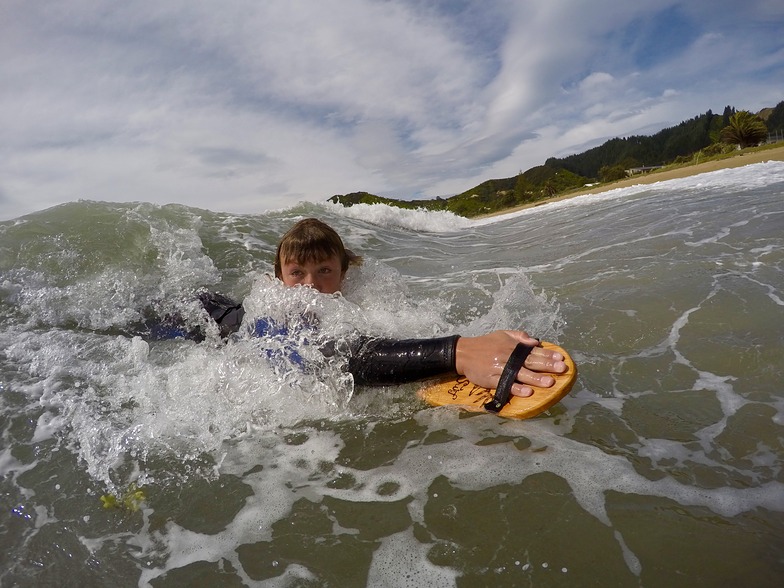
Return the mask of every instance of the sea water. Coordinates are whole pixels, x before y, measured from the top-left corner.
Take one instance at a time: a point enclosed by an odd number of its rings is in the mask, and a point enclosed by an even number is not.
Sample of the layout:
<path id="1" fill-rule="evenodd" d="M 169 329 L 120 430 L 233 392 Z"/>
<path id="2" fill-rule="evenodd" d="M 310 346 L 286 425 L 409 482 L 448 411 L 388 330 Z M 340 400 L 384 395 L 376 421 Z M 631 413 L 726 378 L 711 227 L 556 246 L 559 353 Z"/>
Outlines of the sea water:
<path id="1" fill-rule="evenodd" d="M 784 566 L 784 164 L 772 162 L 567 200 L 484 220 L 378 206 L 297 205 L 291 209 L 248 215 L 137 203 L 74 202 L 0 224 L 0 583 L 4 586 L 780 586 Z M 579 367 L 579 378 L 570 396 L 538 418 L 520 422 L 422 405 L 413 385 L 357 389 L 339 355 L 325 358 L 312 339 L 340 341 L 359 332 L 380 337 L 470 336 L 513 327 L 568 348 Z M 287 289 L 269 278 L 277 239 L 294 221 L 314 215 L 331 224 L 365 263 L 349 270 L 342 295 L 324 296 L 306 288 Z M 243 301 L 251 314 L 287 320 L 316 316 L 319 331 L 306 337 L 254 339 L 241 333 L 226 344 L 205 321 L 192 293 L 203 286 Z M 151 341 L 138 334 L 145 319 L 173 314 L 206 331 L 206 341 Z"/>

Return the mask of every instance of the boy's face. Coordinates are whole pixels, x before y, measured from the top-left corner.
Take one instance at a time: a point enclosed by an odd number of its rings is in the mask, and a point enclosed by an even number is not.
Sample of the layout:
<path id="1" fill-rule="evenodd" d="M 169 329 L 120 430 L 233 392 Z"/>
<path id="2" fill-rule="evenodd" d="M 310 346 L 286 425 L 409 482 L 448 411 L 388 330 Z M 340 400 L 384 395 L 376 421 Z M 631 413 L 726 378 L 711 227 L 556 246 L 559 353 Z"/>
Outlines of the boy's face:
<path id="1" fill-rule="evenodd" d="M 341 269 L 341 263 L 339 257 L 335 255 L 319 262 L 310 262 L 300 263 L 289 260 L 281 264 L 281 279 L 286 286 L 306 285 L 314 288 L 318 291 L 325 294 L 331 294 L 339 291 L 344 274 Z"/>

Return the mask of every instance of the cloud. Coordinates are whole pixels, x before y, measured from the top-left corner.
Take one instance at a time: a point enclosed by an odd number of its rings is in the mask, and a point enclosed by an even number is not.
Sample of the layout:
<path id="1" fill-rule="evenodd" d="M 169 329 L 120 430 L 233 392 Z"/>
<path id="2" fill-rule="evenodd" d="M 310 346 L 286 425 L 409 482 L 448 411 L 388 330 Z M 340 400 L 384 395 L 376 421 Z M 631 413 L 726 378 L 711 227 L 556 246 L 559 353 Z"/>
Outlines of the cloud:
<path id="1" fill-rule="evenodd" d="M 170 202 L 232 212 L 256 212 L 358 190 L 405 198 L 458 193 L 490 177 L 506 177 L 556 156 L 585 149 L 611 137 L 653 131 L 726 104 L 752 109 L 773 105 L 784 98 L 784 45 L 780 39 L 784 9 L 776 2 L 689 1 L 666 0 L 618 4 L 615 0 L 530 2 L 511 1 L 337 0 L 274 2 L 193 0 L 105 2 L 101 0 L 39 1 L 6 0 L 0 22 L 0 129 L 0 220 L 76 199 Z"/>

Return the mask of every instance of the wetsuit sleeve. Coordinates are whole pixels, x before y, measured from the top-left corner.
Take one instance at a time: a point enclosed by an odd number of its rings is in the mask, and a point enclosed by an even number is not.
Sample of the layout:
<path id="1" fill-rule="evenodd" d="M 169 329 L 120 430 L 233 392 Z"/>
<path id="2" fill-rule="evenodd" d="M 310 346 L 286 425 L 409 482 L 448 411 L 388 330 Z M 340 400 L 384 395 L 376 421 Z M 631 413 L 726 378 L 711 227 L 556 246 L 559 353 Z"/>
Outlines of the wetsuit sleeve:
<path id="1" fill-rule="evenodd" d="M 242 306 L 231 299 L 218 293 L 203 291 L 199 291 L 197 296 L 204 308 L 210 316 L 219 326 L 221 336 L 224 338 L 237 331 L 242 323 L 245 312 Z"/>
<path id="2" fill-rule="evenodd" d="M 455 374 L 455 364 L 456 346 L 459 335 L 432 339 L 414 339 L 398 340 L 361 337 L 349 344 L 350 349 L 348 367 L 358 385 L 378 385 L 406 383 L 448 374 Z M 198 296 L 207 313 L 219 325 L 221 334 L 224 338 L 239 329 L 245 313 L 242 305 L 220 294 L 202 291 Z M 270 322 L 262 319 L 256 322 L 254 334 L 258 336 L 270 335 Z M 335 353 L 334 343 L 322 346 L 322 353 L 329 357 Z M 286 330 L 278 327 L 279 331 L 273 334 L 286 334 Z"/>
<path id="3" fill-rule="evenodd" d="M 405 383 L 448 374 L 455 374 L 456 345 L 459 335 L 435 339 L 413 339 L 401 340 L 379 339 L 362 339 L 355 343 L 349 362 L 349 370 L 354 377 L 356 385 L 380 385 Z"/>

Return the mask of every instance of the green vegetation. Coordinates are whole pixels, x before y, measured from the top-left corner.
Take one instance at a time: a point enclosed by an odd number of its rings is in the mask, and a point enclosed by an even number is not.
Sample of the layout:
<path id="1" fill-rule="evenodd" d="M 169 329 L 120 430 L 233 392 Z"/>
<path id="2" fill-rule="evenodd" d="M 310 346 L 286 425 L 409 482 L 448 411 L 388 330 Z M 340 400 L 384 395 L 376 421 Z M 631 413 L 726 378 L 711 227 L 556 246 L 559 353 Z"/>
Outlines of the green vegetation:
<path id="1" fill-rule="evenodd" d="M 740 111 L 730 117 L 729 125 L 722 129 L 721 134 L 721 141 L 728 144 L 735 144 L 742 148 L 750 147 L 758 145 L 767 138 L 768 130 L 761 118 L 746 111 Z"/>
<path id="2" fill-rule="evenodd" d="M 627 176 L 626 168 L 622 165 L 618 164 L 613 166 L 602 166 L 598 172 L 599 180 L 604 183 L 614 182 L 623 179 Z"/>
<path id="3" fill-rule="evenodd" d="M 661 166 L 674 161 L 679 157 L 686 157 L 719 141 L 721 129 L 728 125 L 731 117 L 735 111 L 727 105 L 723 115 L 717 115 L 709 110 L 704 114 L 683 122 L 674 127 L 667 128 L 651 136 L 634 136 L 612 139 L 597 147 L 580 154 L 571 155 L 563 159 L 549 158 L 544 165 L 561 166 L 586 177 L 604 180 L 599 173 L 602 168 L 609 170 L 619 165 L 623 170 L 647 166 Z"/>
<path id="4" fill-rule="evenodd" d="M 137 512 L 146 498 L 144 491 L 133 482 L 123 495 L 105 494 L 100 497 L 104 509 L 117 509 L 132 512 Z"/>
<path id="5" fill-rule="evenodd" d="M 445 210 L 452 210 L 447 207 L 447 200 L 440 198 L 431 200 L 416 200 L 408 201 L 382 197 L 365 192 L 355 192 L 350 194 L 340 195 L 335 195 L 328 199 L 331 202 L 348 207 L 359 204 L 384 204 L 401 208 L 408 209 Z"/>
<path id="6" fill-rule="evenodd" d="M 329 201 L 347 206 L 358 204 L 385 204 L 407 209 L 444 210 L 469 218 L 539 201 L 557 195 L 574 191 L 588 184 L 613 182 L 628 176 L 628 169 L 666 166 L 679 166 L 729 157 L 739 149 L 758 145 L 774 135 L 784 138 L 784 100 L 774 108 L 765 109 L 756 115 L 727 106 L 721 116 L 710 111 L 650 136 L 636 136 L 612 139 L 588 151 L 563 158 L 549 158 L 545 163 L 509 178 L 488 180 L 469 190 L 451 197 L 408 201 L 382 197 L 363 192 L 332 196 Z"/>
<path id="7" fill-rule="evenodd" d="M 759 115 L 764 120 L 769 132 L 784 131 L 784 101 L 772 109 L 763 109 Z"/>

